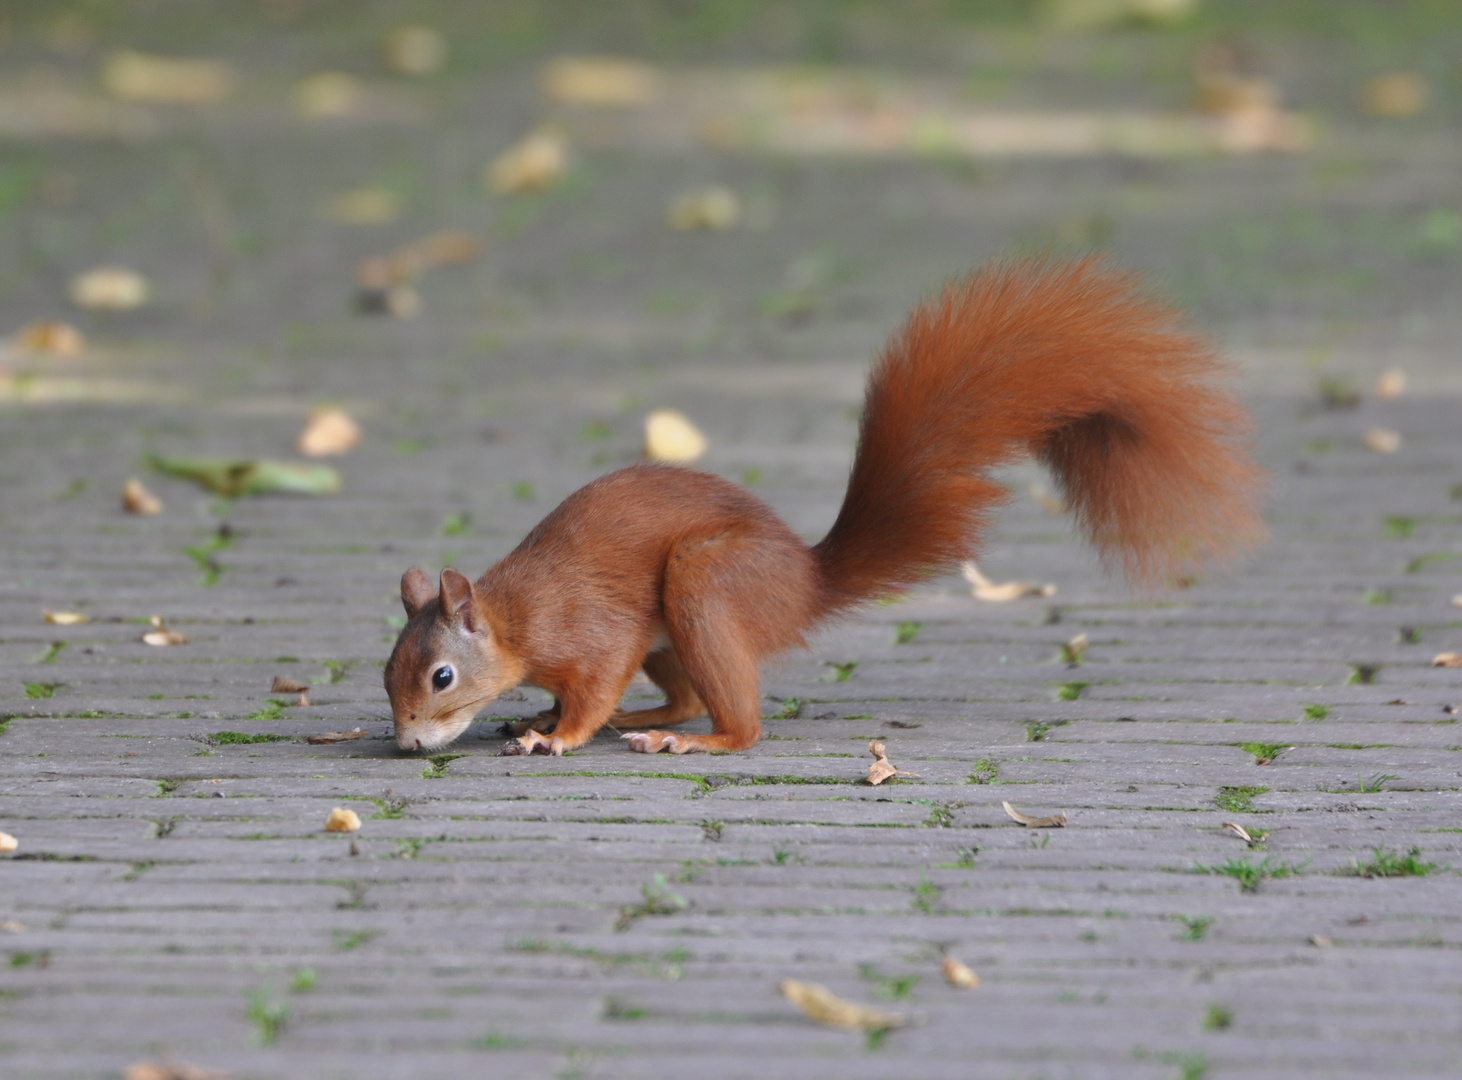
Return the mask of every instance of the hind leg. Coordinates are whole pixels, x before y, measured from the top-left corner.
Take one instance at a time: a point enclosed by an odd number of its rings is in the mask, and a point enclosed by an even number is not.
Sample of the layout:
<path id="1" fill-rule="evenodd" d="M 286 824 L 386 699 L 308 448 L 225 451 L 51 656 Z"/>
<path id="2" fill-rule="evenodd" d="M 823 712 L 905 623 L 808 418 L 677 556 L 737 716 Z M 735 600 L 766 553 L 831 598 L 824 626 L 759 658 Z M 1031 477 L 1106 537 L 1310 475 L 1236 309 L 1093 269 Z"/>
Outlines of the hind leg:
<path id="1" fill-rule="evenodd" d="M 666 694 L 667 700 L 664 705 L 640 710 L 617 709 L 609 722 L 616 726 L 653 727 L 675 725 L 705 714 L 706 708 L 697 695 L 674 649 L 667 647 L 651 653 L 645 658 L 642 667 L 649 679 Z"/>
<path id="2" fill-rule="evenodd" d="M 654 730 L 623 735 L 632 751 L 652 753 L 664 750 L 678 754 L 701 751 L 718 752 L 741 750 L 753 745 L 760 737 L 759 657 L 733 606 L 725 603 L 715 590 L 675 589 L 676 601 L 666 606 L 666 623 L 673 647 L 690 687 L 711 716 L 713 729 L 710 735 L 676 733 Z"/>

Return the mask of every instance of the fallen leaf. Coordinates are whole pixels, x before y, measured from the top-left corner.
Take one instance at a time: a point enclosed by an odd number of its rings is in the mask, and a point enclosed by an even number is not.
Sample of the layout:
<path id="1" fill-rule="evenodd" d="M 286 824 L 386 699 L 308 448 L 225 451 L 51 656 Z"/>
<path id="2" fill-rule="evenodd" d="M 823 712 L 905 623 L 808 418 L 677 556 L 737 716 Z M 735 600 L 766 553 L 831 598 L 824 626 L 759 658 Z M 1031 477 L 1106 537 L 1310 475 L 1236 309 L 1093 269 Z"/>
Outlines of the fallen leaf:
<path id="1" fill-rule="evenodd" d="M 611 57 L 566 57 L 554 60 L 545 65 L 541 79 L 542 89 L 549 98 L 560 103 L 594 107 L 629 107 L 647 104 L 656 97 L 659 80 L 657 72 L 647 65 L 633 60 Z"/>
<path id="2" fill-rule="evenodd" d="M 1405 391 L 1407 380 L 1406 374 L 1403 370 L 1392 368 L 1382 373 L 1378 378 L 1375 389 L 1376 396 L 1383 399 L 1394 399 L 1398 397 Z"/>
<path id="3" fill-rule="evenodd" d="M 102 67 L 101 82 L 109 93 L 122 99 L 157 104 L 197 105 L 218 101 L 232 93 L 236 82 L 232 69 L 226 62 L 210 59 L 183 59 L 157 56 L 123 49 L 110 55 Z"/>
<path id="4" fill-rule="evenodd" d="M 18 840 L 8 833 L 0 832 L 0 853 L 6 853 L 13 852 L 18 849 Z"/>
<path id="5" fill-rule="evenodd" d="M 143 516 L 155 516 L 163 511 L 163 503 L 138 480 L 134 478 L 130 478 L 125 481 L 122 492 L 122 509 L 128 513 Z"/>
<path id="6" fill-rule="evenodd" d="M 85 350 L 85 338 L 79 330 L 66 322 L 44 320 L 31 323 L 16 334 L 13 345 L 20 351 L 30 353 L 47 353 L 62 357 L 76 357 Z"/>
<path id="7" fill-rule="evenodd" d="M 332 810 L 325 821 L 325 831 L 330 832 L 355 832 L 361 828 L 361 822 L 359 817 L 353 810 L 337 807 Z"/>
<path id="8" fill-rule="evenodd" d="M 1445 652 L 1436 655 L 1431 662 L 1431 666 L 1452 668 L 1457 667 L 1462 667 L 1462 653 L 1449 652 Z"/>
<path id="9" fill-rule="evenodd" d="M 226 1080 L 228 1075 L 226 1072 L 179 1061 L 139 1061 L 127 1067 L 123 1074 L 123 1080 Z"/>
<path id="10" fill-rule="evenodd" d="M 348 732 L 327 732 L 314 734 L 307 737 L 307 743 L 315 745 L 328 745 L 344 741 L 366 738 L 368 734 L 358 727 Z"/>
<path id="11" fill-rule="evenodd" d="M 422 262 L 429 266 L 466 265 L 480 260 L 484 252 L 484 244 L 480 238 L 470 233 L 452 230 L 444 230 L 427 235 L 412 246 Z"/>
<path id="12" fill-rule="evenodd" d="M 963 564 L 962 575 L 972 586 L 972 594 L 975 598 L 988 602 L 1007 602 L 1030 597 L 1049 597 L 1056 593 L 1056 586 L 1050 583 L 1042 584 L 1020 581 L 998 584 L 991 581 L 982 574 L 974 562 L 970 561 Z"/>
<path id="13" fill-rule="evenodd" d="M 1462 592 L 1453 596 L 1451 600 L 1451 605 L 1455 607 L 1462 608 Z"/>
<path id="14" fill-rule="evenodd" d="M 301 693 L 308 690 L 309 686 L 289 677 L 277 675 L 273 678 L 270 693 L 283 694 Z"/>
<path id="15" fill-rule="evenodd" d="M 1329 937 L 1318 934 L 1311 934 L 1308 940 L 1314 946 L 1322 948 L 1329 948 L 1333 946 L 1333 942 Z"/>
<path id="16" fill-rule="evenodd" d="M 140 274 L 128 268 L 117 266 L 102 266 L 78 275 L 70 282 L 70 298 L 77 306 L 97 310 L 123 311 L 138 308 L 147 302 L 150 290 L 146 279 Z"/>
<path id="17" fill-rule="evenodd" d="M 349 414 L 338 408 L 324 408 L 312 411 L 297 441 L 297 450 L 309 458 L 344 454 L 358 445 L 362 437 L 361 429 Z"/>
<path id="18" fill-rule="evenodd" d="M 360 82 L 352 75 L 342 72 L 327 71 L 314 74 L 300 81 L 293 92 L 296 109 L 305 116 L 316 118 L 336 117 L 350 113 L 357 105 L 361 96 Z"/>
<path id="19" fill-rule="evenodd" d="M 868 767 L 867 781 L 870 785 L 877 786 L 891 777 L 900 776 L 918 778 L 919 774 L 901 770 L 888 761 L 885 744 L 877 739 L 869 741 L 868 748 L 875 759 Z"/>
<path id="20" fill-rule="evenodd" d="M 650 413 L 645 420 L 644 457 L 653 460 L 674 463 L 690 462 L 699 458 L 707 449 L 708 443 L 706 438 L 686 416 L 676 410 L 662 409 Z"/>
<path id="21" fill-rule="evenodd" d="M 1379 427 L 1374 427 L 1365 431 L 1364 442 L 1367 447 L 1375 452 L 1388 454 L 1395 453 L 1401 446 L 1401 435 L 1395 431 Z"/>
<path id="22" fill-rule="evenodd" d="M 21 933 L 25 931 L 25 925 L 15 920 L 6 920 L 0 923 L 0 930 L 10 933 Z"/>
<path id="23" fill-rule="evenodd" d="M 326 215 L 338 223 L 367 226 L 391 224 L 400 214 L 400 201 L 394 191 L 379 187 L 363 187 L 342 192 L 330 198 L 325 207 Z"/>
<path id="24" fill-rule="evenodd" d="M 354 299 L 355 310 L 363 314 L 384 314 L 399 318 L 413 318 L 420 313 L 420 296 L 410 284 L 396 284 L 381 289 L 359 288 Z"/>
<path id="25" fill-rule="evenodd" d="M 954 957 L 945 956 L 941 964 L 941 972 L 946 981 L 951 985 L 960 988 L 973 988 L 978 987 L 980 981 L 976 973 L 966 965 Z"/>
<path id="26" fill-rule="evenodd" d="M 1063 811 L 1055 814 L 1043 817 L 1033 817 L 1016 810 L 1008 801 L 1003 801 L 1002 804 L 1008 816 L 1021 825 L 1031 828 L 1056 827 L 1065 827 L 1068 819 Z"/>
<path id="27" fill-rule="evenodd" d="M 495 158 L 484 171 L 484 182 L 491 192 L 497 194 L 512 194 L 542 190 L 552 186 L 563 176 L 567 162 L 567 145 L 559 134 L 547 130 L 540 130 L 530 134 Z"/>
<path id="28" fill-rule="evenodd" d="M 1089 636 L 1083 631 L 1074 636 L 1062 646 L 1062 659 L 1069 664 L 1075 664 L 1079 662 L 1089 647 Z"/>
<path id="29" fill-rule="evenodd" d="M 430 27 L 418 25 L 407 25 L 396 28 L 387 35 L 382 45 L 382 57 L 387 67 L 396 73 L 420 77 L 430 76 L 441 70 L 446 63 L 448 52 L 447 42 L 441 33 Z"/>
<path id="30" fill-rule="evenodd" d="M 43 610 L 44 621 L 49 624 L 66 626 L 86 624 L 90 617 L 82 613 L 65 611 L 56 612 Z"/>
<path id="31" fill-rule="evenodd" d="M 298 696 L 293 707 L 308 707 L 312 704 L 306 691 L 301 691 Z"/>
<path id="32" fill-rule="evenodd" d="M 672 228 L 681 231 L 705 230 L 726 231 L 737 225 L 742 216 L 742 205 L 736 194 L 726 187 L 717 185 L 687 193 L 673 202 L 667 214 L 667 219 Z"/>
<path id="33" fill-rule="evenodd" d="M 152 457 L 149 463 L 158 471 L 194 481 L 213 493 L 229 498 L 275 492 L 312 495 L 336 494 L 341 489 L 341 478 L 336 470 L 325 464 L 288 462 L 264 459 L 254 460 L 202 457 Z"/>
<path id="34" fill-rule="evenodd" d="M 1050 492 L 1043 484 L 1033 483 L 1028 488 L 1029 494 L 1047 513 L 1058 516 L 1066 512 L 1067 506 L 1064 500 Z"/>
<path id="35" fill-rule="evenodd" d="M 1228 822 L 1221 823 L 1221 828 L 1230 830 L 1239 838 L 1247 844 L 1251 845 L 1255 842 L 1253 838 L 1244 827 L 1236 823 Z"/>
<path id="36" fill-rule="evenodd" d="M 1405 118 L 1417 115 L 1425 109 L 1429 95 L 1425 80 L 1418 74 L 1411 72 L 1393 72 L 1369 78 L 1364 84 L 1361 97 L 1364 111 L 1373 116 L 1393 118 Z"/>
<path id="37" fill-rule="evenodd" d="M 794 1005 L 815 1022 L 836 1027 L 870 1031 L 893 1029 L 910 1023 L 907 1014 L 882 1012 L 842 999 L 820 984 L 784 978 L 778 985 L 780 992 Z"/>
<path id="38" fill-rule="evenodd" d="M 183 633 L 170 629 L 164 624 L 161 616 L 155 614 L 149 619 L 153 628 L 142 636 L 142 641 L 151 646 L 162 647 L 187 644 L 190 639 Z"/>

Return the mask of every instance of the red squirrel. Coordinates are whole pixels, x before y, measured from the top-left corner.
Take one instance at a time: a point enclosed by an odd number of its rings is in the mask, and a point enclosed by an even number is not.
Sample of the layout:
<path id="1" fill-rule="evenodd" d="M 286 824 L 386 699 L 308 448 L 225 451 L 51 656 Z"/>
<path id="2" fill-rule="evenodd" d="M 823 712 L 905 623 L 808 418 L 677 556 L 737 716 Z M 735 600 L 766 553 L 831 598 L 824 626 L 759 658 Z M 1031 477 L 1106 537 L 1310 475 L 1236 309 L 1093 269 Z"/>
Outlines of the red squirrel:
<path id="1" fill-rule="evenodd" d="M 1138 585 L 1170 581 L 1211 560 L 1221 561 L 1263 536 L 1256 510 L 1261 474 L 1247 453 L 1248 415 L 1218 380 L 1227 366 L 1165 306 L 1138 293 L 1134 278 L 1093 259 L 1055 261 L 1037 258 L 996 264 L 974 273 L 919 306 L 886 345 L 870 375 L 847 492 L 832 529 L 809 547 L 760 500 L 740 486 L 706 473 L 660 464 L 636 464 L 596 479 L 566 498 L 508 555 L 474 581 L 449 567 L 435 586 L 419 567 L 404 573 L 400 591 L 408 617 L 384 672 L 397 742 L 402 749 L 436 749 L 459 737 L 482 707 L 521 682 L 554 694 L 552 735 L 529 729 L 501 752 L 558 754 L 582 745 L 607 724 L 650 728 L 624 735 L 632 751 L 744 751 L 760 738 L 759 664 L 766 657 L 804 644 L 807 631 L 870 600 L 896 594 L 973 556 L 989 515 L 1008 495 L 987 470 L 1032 455 L 1050 468 L 1082 531 L 1104 559 Z M 640 668 L 666 694 L 665 705 L 632 712 L 619 710 L 620 698 Z M 662 730 L 709 712 L 709 735 Z"/>

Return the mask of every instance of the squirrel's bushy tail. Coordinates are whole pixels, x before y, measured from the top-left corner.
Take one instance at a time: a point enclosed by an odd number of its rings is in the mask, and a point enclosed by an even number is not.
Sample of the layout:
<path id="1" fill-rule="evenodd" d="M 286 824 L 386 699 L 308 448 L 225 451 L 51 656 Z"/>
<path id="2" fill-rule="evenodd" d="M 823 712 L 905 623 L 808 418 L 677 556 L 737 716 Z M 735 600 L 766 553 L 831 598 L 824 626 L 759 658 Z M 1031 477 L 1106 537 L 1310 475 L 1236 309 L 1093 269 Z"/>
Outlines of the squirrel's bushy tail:
<path id="1" fill-rule="evenodd" d="M 1172 580 L 1209 560 L 1221 560 L 1264 535 L 1255 511 L 1262 475 L 1246 452 L 1249 418 L 1230 392 L 1216 383 L 1228 370 L 1199 336 L 1181 328 L 1176 312 L 1137 293 L 1135 278 L 1090 259 L 1068 262 L 1028 259 L 980 270 L 916 309 L 903 329 L 887 343 L 870 377 L 850 483 L 837 522 L 814 550 L 823 581 L 820 615 L 827 616 L 906 586 L 973 556 L 989 513 L 1008 494 L 985 471 L 1033 454 L 1051 468 L 1079 525 L 1108 566 L 1120 566 L 1131 582 L 1149 584 Z"/>

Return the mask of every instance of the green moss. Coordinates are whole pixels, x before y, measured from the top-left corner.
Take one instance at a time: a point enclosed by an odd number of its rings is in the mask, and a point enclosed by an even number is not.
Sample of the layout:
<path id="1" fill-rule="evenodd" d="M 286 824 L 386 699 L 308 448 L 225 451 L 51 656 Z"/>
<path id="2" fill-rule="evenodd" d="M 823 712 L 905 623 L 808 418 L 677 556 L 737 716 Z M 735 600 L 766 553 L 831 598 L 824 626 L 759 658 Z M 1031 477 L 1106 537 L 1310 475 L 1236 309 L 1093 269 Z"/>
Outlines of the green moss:
<path id="1" fill-rule="evenodd" d="M 207 735 L 206 738 L 215 745 L 228 745 L 265 743 L 294 740 L 294 736 L 276 733 L 267 733 L 251 735 L 233 731 L 218 731 Z"/>
<path id="2" fill-rule="evenodd" d="M 1255 797 L 1269 791 L 1269 787 L 1244 785 L 1220 787 L 1214 803 L 1221 809 L 1233 812 L 1251 812 L 1251 800 Z"/>

